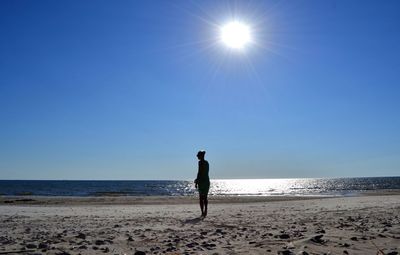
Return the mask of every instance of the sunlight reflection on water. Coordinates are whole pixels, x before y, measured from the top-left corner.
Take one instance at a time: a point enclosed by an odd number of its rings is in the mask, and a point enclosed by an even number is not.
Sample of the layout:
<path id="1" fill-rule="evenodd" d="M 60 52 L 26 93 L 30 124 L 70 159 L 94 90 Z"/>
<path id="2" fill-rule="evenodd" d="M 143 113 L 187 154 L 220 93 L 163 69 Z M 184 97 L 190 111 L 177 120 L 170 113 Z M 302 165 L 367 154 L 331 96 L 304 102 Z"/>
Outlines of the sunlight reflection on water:
<path id="1" fill-rule="evenodd" d="M 234 180 L 213 180 L 210 191 L 211 195 L 255 195 L 253 196 L 267 195 L 304 194 L 309 193 L 316 188 L 312 185 L 313 181 L 312 179 L 236 179 Z M 303 192 L 298 192 L 301 190 Z"/>
<path id="2" fill-rule="evenodd" d="M 367 190 L 388 189 L 400 189 L 400 177 L 374 177 L 372 178 L 326 178 L 282 179 L 243 179 L 221 180 L 212 180 L 211 182 L 210 195 L 251 195 L 255 196 L 278 195 L 347 195 Z"/>
<path id="3" fill-rule="evenodd" d="M 322 178 L 286 179 L 237 179 L 211 180 L 210 195 L 235 195 L 262 196 L 299 195 L 303 196 L 328 195 L 351 195 L 362 191 L 371 190 L 400 189 L 400 177 L 368 177 L 364 178 Z M 10 180 L 0 180 L 0 195 L 32 195 L 55 196 L 105 196 L 109 195 L 116 196 L 184 196 L 197 194 L 193 181 L 175 181 L 169 180 L 165 181 L 157 180 L 129 181 L 40 181 L 22 180 L 18 181 Z"/>

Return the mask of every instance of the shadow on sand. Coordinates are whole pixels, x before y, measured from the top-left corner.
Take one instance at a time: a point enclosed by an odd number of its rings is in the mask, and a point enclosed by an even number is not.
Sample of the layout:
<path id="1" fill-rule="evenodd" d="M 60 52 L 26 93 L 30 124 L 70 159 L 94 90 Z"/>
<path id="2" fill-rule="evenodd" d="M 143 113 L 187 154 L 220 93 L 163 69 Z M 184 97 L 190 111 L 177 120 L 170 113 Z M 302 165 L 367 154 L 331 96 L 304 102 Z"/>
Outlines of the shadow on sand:
<path id="1" fill-rule="evenodd" d="M 195 217 L 197 218 L 189 219 L 182 221 L 183 224 L 196 224 L 202 221 L 203 221 L 203 217 Z"/>

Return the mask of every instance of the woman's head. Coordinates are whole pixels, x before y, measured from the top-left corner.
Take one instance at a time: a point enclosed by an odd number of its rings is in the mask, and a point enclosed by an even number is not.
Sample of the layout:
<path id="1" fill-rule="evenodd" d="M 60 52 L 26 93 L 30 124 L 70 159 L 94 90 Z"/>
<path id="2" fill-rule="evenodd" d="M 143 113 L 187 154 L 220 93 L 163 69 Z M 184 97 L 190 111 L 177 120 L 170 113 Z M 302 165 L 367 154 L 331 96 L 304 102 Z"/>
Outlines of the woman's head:
<path id="1" fill-rule="evenodd" d="M 203 158 L 204 160 L 205 154 L 206 152 L 204 150 L 200 150 L 197 154 L 198 159 L 202 160 Z"/>

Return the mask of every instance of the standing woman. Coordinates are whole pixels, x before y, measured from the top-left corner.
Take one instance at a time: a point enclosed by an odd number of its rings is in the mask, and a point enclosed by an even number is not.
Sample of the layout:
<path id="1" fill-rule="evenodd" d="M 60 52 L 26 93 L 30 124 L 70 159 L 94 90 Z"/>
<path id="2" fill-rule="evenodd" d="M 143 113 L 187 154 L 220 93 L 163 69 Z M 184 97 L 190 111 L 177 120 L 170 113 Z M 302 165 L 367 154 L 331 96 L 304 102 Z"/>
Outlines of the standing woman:
<path id="1" fill-rule="evenodd" d="M 199 193 L 199 198 L 200 206 L 202 214 L 202 217 L 206 217 L 207 215 L 208 200 L 207 198 L 209 190 L 210 185 L 209 174 L 209 166 L 208 162 L 204 159 L 206 151 L 199 151 L 197 154 L 197 158 L 199 159 L 198 166 L 198 170 L 197 177 L 195 181 L 195 187 L 198 189 Z"/>

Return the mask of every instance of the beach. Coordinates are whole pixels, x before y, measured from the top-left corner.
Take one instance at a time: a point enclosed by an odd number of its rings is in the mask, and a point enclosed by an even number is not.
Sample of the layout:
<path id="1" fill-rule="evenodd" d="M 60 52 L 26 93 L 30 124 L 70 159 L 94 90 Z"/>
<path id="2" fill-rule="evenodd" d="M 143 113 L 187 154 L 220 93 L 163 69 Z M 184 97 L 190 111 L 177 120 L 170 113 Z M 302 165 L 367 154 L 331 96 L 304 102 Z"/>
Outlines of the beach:
<path id="1" fill-rule="evenodd" d="M 200 218 L 200 210 L 195 196 L 177 197 L 125 197 L 121 196 L 83 197 L 38 197 L 34 196 L 18 197 L 0 197 L 0 254 L 13 254 L 7 252 L 18 252 L 26 254 L 189 254 L 372 254 L 387 254 L 394 255 L 400 253 L 400 195 L 395 192 L 379 193 L 375 192 L 349 197 L 278 197 L 210 197 L 208 215 L 204 220 Z"/>

